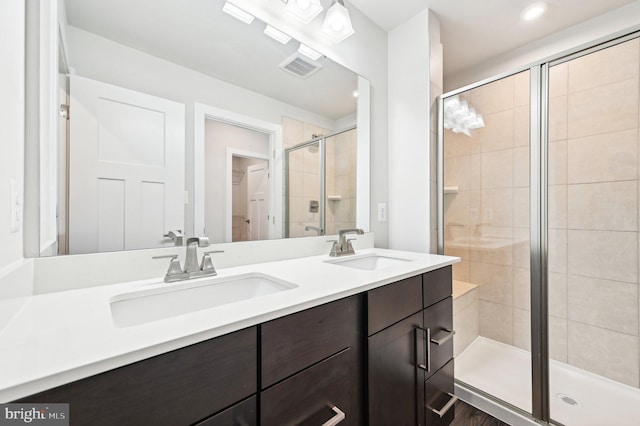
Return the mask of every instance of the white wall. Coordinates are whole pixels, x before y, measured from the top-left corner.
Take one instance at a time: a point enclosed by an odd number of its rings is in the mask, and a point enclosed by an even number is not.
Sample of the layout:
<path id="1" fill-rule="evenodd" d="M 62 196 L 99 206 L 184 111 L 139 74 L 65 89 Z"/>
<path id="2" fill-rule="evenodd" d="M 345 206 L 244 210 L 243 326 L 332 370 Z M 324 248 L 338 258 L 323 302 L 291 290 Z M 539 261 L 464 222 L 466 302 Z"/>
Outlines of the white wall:
<path id="1" fill-rule="evenodd" d="M 0 143 L 1 150 L 0 161 L 0 270 L 6 266 L 21 260 L 23 255 L 23 231 L 11 232 L 10 179 L 15 179 L 19 186 L 23 187 L 24 114 L 25 54 L 24 50 L 25 38 L 25 5 L 24 0 L 3 0 L 0 4 L 0 57 L 2 57 L 2 77 L 0 81 Z"/>
<path id="2" fill-rule="evenodd" d="M 213 120 L 206 120 L 205 129 L 205 231 L 211 242 L 225 242 L 226 216 L 227 148 L 232 148 L 236 150 L 247 151 L 262 155 L 268 156 L 270 139 L 268 134 L 263 133 L 231 125 Z"/>
<path id="3" fill-rule="evenodd" d="M 568 28 L 502 55 L 496 57 L 456 74 L 445 76 L 445 91 L 451 91 L 467 85 L 496 75 L 515 70 L 554 55 L 620 32 L 627 32 L 631 29 L 640 29 L 640 0 L 627 5 L 572 27 Z"/>
<path id="4" fill-rule="evenodd" d="M 296 118 L 328 128 L 334 128 L 334 121 L 327 118 L 219 80 L 195 71 L 114 42 L 77 28 L 69 26 L 67 30 L 70 64 L 76 74 L 82 76 L 183 103 L 186 105 L 186 170 L 193 170 L 193 106 L 195 102 L 237 113 L 280 125 L 283 115 Z M 193 234 L 193 215 L 187 206 L 185 227 L 188 234 Z M 193 176 L 188 173 L 186 180 L 191 202 L 193 199 Z"/>
<path id="5" fill-rule="evenodd" d="M 426 9 L 388 33 L 389 59 L 389 204 L 388 210 L 389 224 L 389 248 L 423 252 L 429 252 L 430 244 L 430 134 L 430 84 L 429 71 L 430 67 L 429 12 Z"/>
<path id="6" fill-rule="evenodd" d="M 279 1 L 234 0 L 234 4 L 293 37 L 349 69 L 368 79 L 371 84 L 371 176 L 370 207 L 371 229 L 375 234 L 375 247 L 388 247 L 388 222 L 377 222 L 376 206 L 380 202 L 388 202 L 389 187 L 388 182 L 388 118 L 387 104 L 388 98 L 387 33 L 347 1 L 345 1 L 355 30 L 355 34 L 339 44 L 334 44 L 320 34 L 322 20 L 320 16 L 308 24 L 303 24 L 292 18 L 284 9 L 283 3 Z M 326 0 L 323 5 L 327 6 Z"/>

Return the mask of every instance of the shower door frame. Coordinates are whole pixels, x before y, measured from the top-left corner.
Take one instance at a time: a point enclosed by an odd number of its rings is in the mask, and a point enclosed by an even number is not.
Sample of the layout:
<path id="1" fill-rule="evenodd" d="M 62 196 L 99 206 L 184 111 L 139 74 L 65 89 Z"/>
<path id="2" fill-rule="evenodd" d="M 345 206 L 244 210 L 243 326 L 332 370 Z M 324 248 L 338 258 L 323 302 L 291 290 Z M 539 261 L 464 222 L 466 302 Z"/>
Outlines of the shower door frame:
<path id="1" fill-rule="evenodd" d="M 320 151 L 320 195 L 319 206 L 320 220 L 319 218 L 321 232 L 319 236 L 326 236 L 326 143 L 326 139 L 357 129 L 357 124 L 350 127 L 300 143 L 285 149 L 284 168 L 284 178 L 286 183 L 284 191 L 285 199 L 284 213 L 285 221 L 284 232 L 285 238 L 290 238 L 289 231 L 290 216 L 289 177 L 289 156 L 291 152 L 311 146 L 318 143 Z"/>
<path id="2" fill-rule="evenodd" d="M 456 380 L 456 384 L 478 394 L 496 404 L 538 422 L 542 421 L 546 424 L 558 424 L 551 420 L 550 406 L 549 361 L 548 276 L 548 138 L 549 69 L 554 66 L 627 41 L 640 37 L 640 24 L 630 28 L 545 58 L 523 67 L 485 79 L 438 96 L 437 171 L 438 230 L 437 237 L 437 253 L 444 255 L 444 100 L 449 97 L 463 93 L 473 89 L 526 71 L 530 72 L 530 220 L 530 276 L 531 298 L 531 336 L 532 412 L 529 413 L 519 407 L 515 407 L 481 390 L 465 384 Z"/>

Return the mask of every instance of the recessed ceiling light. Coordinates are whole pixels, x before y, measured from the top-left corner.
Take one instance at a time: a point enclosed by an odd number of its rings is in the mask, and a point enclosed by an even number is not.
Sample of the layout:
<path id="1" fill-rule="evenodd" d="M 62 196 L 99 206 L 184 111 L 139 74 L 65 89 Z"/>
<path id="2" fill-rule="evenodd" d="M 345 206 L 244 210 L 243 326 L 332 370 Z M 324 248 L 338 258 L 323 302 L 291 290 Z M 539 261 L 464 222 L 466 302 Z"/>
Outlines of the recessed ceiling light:
<path id="1" fill-rule="evenodd" d="M 306 56 L 315 61 L 319 59 L 322 55 L 322 54 L 301 43 L 298 49 L 298 52 Z"/>
<path id="2" fill-rule="evenodd" d="M 287 44 L 291 39 L 291 37 L 284 33 L 269 25 L 267 25 L 264 31 L 265 34 L 279 42 L 283 44 Z"/>
<path id="3" fill-rule="evenodd" d="M 251 24 L 255 17 L 234 5 L 228 2 L 227 1 L 223 7 L 223 11 L 228 14 L 243 22 L 247 24 Z"/>
<path id="4" fill-rule="evenodd" d="M 548 4 L 544 2 L 537 2 L 530 5 L 522 11 L 520 16 L 522 20 L 529 21 L 534 20 L 542 16 L 546 11 L 548 7 Z"/>

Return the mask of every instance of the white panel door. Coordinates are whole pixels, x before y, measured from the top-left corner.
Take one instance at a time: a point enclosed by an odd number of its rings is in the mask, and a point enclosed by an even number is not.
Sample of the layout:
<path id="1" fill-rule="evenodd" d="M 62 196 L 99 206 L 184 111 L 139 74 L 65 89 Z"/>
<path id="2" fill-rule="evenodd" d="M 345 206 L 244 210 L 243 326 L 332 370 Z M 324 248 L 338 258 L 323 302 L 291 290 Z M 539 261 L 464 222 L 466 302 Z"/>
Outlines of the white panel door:
<path id="1" fill-rule="evenodd" d="M 248 218 L 249 222 L 249 240 L 264 240 L 269 239 L 269 183 L 268 162 L 256 165 L 248 166 L 247 171 Z"/>
<path id="2" fill-rule="evenodd" d="M 162 237 L 170 229 L 184 229 L 184 187 L 185 106 L 179 103 L 77 76 L 70 76 L 69 185 L 69 253 L 86 253 L 158 247 L 171 243 Z"/>

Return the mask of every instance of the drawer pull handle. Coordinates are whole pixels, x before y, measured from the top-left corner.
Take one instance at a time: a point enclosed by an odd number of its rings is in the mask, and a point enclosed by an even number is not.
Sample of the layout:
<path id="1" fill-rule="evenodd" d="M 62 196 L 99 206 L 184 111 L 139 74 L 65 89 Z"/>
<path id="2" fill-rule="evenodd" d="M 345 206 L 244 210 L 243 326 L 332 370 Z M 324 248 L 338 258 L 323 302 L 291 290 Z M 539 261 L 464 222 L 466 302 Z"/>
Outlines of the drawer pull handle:
<path id="1" fill-rule="evenodd" d="M 321 425 L 324 426 L 334 426 L 338 424 L 344 420 L 346 416 L 344 412 L 340 410 L 337 406 L 333 406 L 332 409 L 336 414 L 330 419 L 326 422 Z"/>
<path id="2" fill-rule="evenodd" d="M 455 331 L 448 329 L 444 329 L 433 335 L 433 336 L 430 340 L 430 342 L 437 344 L 439 346 L 443 344 L 452 338 L 454 337 Z"/>
<path id="3" fill-rule="evenodd" d="M 447 394 L 451 397 L 450 399 L 444 406 L 441 410 L 436 410 L 435 408 L 429 407 L 428 407 L 430 410 L 441 418 L 445 415 L 458 400 L 458 397 L 450 393 Z"/>
<path id="4" fill-rule="evenodd" d="M 424 359 L 424 347 L 422 342 L 426 342 L 430 341 L 431 332 L 429 328 L 424 328 L 416 326 L 415 331 L 416 364 L 417 368 L 419 368 L 428 372 L 430 371 L 430 359 L 431 357 L 429 344 L 427 347 L 426 360 L 423 362 L 420 361 Z"/>

